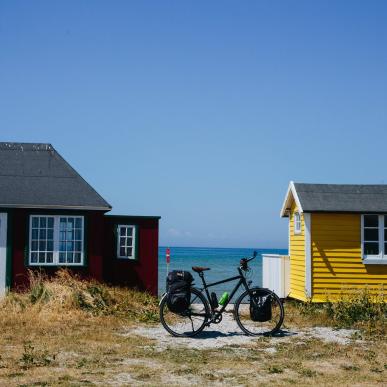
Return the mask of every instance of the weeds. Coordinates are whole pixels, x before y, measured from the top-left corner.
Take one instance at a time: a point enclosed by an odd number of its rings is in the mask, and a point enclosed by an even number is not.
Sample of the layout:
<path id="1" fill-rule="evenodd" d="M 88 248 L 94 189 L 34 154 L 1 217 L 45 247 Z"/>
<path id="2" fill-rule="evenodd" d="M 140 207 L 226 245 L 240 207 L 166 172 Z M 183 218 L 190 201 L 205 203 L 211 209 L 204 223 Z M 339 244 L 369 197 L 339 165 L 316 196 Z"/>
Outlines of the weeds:
<path id="1" fill-rule="evenodd" d="M 22 355 L 20 360 L 21 368 L 26 369 L 33 367 L 46 366 L 50 365 L 55 359 L 56 355 L 50 355 L 47 350 L 41 351 L 36 350 L 34 346 L 29 343 L 24 345 L 24 351 Z"/>
<path id="2" fill-rule="evenodd" d="M 60 270 L 55 277 L 49 278 L 40 272 L 29 272 L 30 289 L 24 294 L 11 292 L 1 303 L 4 310 L 8 309 L 17 312 L 29 312 L 34 311 L 41 314 L 54 314 L 59 311 L 76 312 L 83 312 L 96 316 L 107 315 L 144 322 L 153 322 L 158 321 L 158 303 L 156 298 L 146 293 L 128 289 L 110 287 L 94 281 L 85 281 L 65 270 Z"/>
<path id="3" fill-rule="evenodd" d="M 268 369 L 268 373 L 273 374 L 283 373 L 284 371 L 284 370 L 281 366 L 275 365 L 270 365 Z"/>
<path id="4" fill-rule="evenodd" d="M 306 302 L 289 301 L 286 315 L 297 322 L 297 315 L 294 314 L 294 310 L 301 316 L 307 318 L 313 325 L 318 324 L 323 325 L 334 326 L 338 328 L 355 328 L 360 329 L 369 336 L 378 337 L 387 334 L 387 303 L 385 299 L 385 295 L 382 290 L 377 297 L 367 289 L 363 290 L 354 290 L 350 291 L 347 289 L 333 301 L 328 300 L 326 303 L 314 303 L 309 300 Z M 359 333 L 359 337 L 353 337 L 354 339 L 361 338 L 363 334 Z"/>
<path id="5" fill-rule="evenodd" d="M 383 292 L 376 296 L 366 289 L 360 291 L 356 290 L 341 295 L 336 302 L 327 302 L 327 313 L 337 327 L 356 327 L 361 329 L 367 333 L 376 336 L 385 335 L 387 331 L 386 329 L 387 315 L 387 304 Z"/>

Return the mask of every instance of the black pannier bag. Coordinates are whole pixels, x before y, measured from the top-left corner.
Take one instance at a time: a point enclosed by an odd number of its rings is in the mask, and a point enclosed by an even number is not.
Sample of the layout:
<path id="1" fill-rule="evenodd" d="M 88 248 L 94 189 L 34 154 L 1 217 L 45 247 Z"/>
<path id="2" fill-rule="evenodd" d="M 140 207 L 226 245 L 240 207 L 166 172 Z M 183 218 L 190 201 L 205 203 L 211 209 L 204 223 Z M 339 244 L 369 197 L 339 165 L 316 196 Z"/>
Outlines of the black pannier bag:
<path id="1" fill-rule="evenodd" d="M 250 302 L 250 316 L 253 321 L 259 322 L 263 322 L 271 320 L 272 316 L 271 301 L 271 295 L 265 293 L 263 294 L 256 290 L 251 297 Z"/>
<path id="2" fill-rule="evenodd" d="M 191 298 L 191 294 L 190 290 L 193 279 L 191 272 L 175 270 L 168 273 L 166 284 L 167 296 L 167 305 L 169 310 L 174 313 L 181 313 L 188 309 L 190 305 Z"/>

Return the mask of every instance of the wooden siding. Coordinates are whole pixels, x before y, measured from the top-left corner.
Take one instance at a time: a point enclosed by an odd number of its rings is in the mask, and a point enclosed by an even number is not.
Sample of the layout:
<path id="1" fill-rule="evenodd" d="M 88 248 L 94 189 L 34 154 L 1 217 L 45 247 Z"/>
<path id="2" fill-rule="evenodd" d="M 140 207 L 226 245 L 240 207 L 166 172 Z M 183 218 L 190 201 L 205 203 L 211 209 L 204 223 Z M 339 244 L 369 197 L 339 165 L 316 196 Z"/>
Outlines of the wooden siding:
<path id="1" fill-rule="evenodd" d="M 135 287 L 138 289 L 147 291 L 156 296 L 158 292 L 158 218 L 127 216 L 110 216 L 105 216 L 104 235 L 104 277 L 107 282 L 116 285 Z M 117 258 L 117 241 L 116 232 L 118 224 L 137 225 L 137 236 L 136 240 L 138 252 L 137 260 L 121 259 Z"/>
<path id="2" fill-rule="evenodd" d="M 303 214 L 301 214 L 301 234 L 294 234 L 294 213 L 298 210 L 294 203 L 291 209 L 289 220 L 290 221 L 289 230 L 289 244 L 290 252 L 289 250 L 290 260 L 290 292 L 289 296 L 301 300 L 306 300 L 305 291 L 305 226 Z"/>
<path id="3" fill-rule="evenodd" d="M 387 265 L 363 265 L 361 255 L 361 215 L 357 214 L 323 214 L 313 213 L 311 221 L 312 257 L 312 287 L 313 301 L 318 302 L 323 302 L 327 300 L 327 297 L 334 300 L 342 293 L 354 288 L 364 288 L 367 284 L 371 292 L 379 292 L 381 285 L 387 286 Z"/>
<path id="4" fill-rule="evenodd" d="M 70 271 L 86 279 L 92 278 L 98 281 L 105 281 L 113 285 L 127 286 L 149 291 L 152 295 L 157 295 L 158 283 L 158 219 L 154 218 L 122 216 L 107 216 L 101 211 L 75 211 L 61 210 L 51 211 L 45 210 L 13 209 L 8 211 L 9 217 L 8 230 L 13 236 L 9 250 L 11 257 L 12 268 L 11 287 L 17 290 L 23 290 L 29 286 L 28 269 L 45 272 L 49 276 L 54 275 L 61 266 L 27 266 L 28 259 L 27 255 L 29 242 L 28 232 L 29 216 L 33 214 L 56 214 L 81 215 L 85 217 L 85 265 L 68 267 Z M 138 225 L 139 241 L 138 240 L 139 254 L 137 261 L 121 260 L 116 259 L 116 242 L 114 232 L 114 227 L 117 223 Z"/>

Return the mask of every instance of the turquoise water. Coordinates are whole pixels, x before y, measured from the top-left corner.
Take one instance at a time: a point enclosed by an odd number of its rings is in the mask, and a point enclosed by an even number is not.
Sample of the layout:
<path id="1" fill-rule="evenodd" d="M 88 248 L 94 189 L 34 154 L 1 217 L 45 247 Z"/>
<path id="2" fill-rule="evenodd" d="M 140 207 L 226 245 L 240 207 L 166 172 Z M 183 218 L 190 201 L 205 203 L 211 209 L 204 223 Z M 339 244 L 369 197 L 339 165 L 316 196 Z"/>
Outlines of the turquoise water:
<path id="1" fill-rule="evenodd" d="M 257 258 L 250 263 L 251 272 L 248 275 L 253 282 L 253 285 L 262 285 L 262 254 L 266 253 L 287 255 L 287 249 L 229 248 L 209 248 L 187 247 L 170 247 L 171 259 L 169 270 L 189 270 L 195 279 L 195 287 L 201 285 L 201 281 L 198 275 L 191 270 L 192 266 L 204 266 L 212 268 L 204 273 L 207 283 L 214 282 L 238 275 L 237 269 L 241 258 L 251 257 L 254 250 L 258 253 Z M 159 247 L 159 296 L 165 292 L 165 279 L 167 274 L 166 259 L 165 257 L 166 247 Z M 231 292 L 237 282 L 235 281 L 211 287 L 209 291 L 215 291 L 219 299 L 223 291 Z M 234 295 L 234 301 L 236 300 Z"/>

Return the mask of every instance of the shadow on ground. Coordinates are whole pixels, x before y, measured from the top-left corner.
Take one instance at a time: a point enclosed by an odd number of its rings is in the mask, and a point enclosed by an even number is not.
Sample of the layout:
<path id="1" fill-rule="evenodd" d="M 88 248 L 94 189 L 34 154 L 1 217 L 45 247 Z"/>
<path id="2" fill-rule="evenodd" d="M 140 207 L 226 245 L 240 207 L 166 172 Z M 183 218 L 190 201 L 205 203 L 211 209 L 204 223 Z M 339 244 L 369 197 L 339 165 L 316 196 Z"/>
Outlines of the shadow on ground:
<path id="1" fill-rule="evenodd" d="M 195 336 L 191 337 L 191 339 L 215 339 L 220 338 L 243 337 L 250 337 L 241 332 L 224 332 L 213 330 L 205 330 Z M 280 331 L 275 334 L 275 335 L 268 336 L 266 337 L 276 338 L 276 337 L 280 338 L 293 336 L 298 335 L 298 334 L 299 333 L 286 330 L 280 330 Z M 261 337 L 259 336 L 254 336 L 257 337 Z"/>

